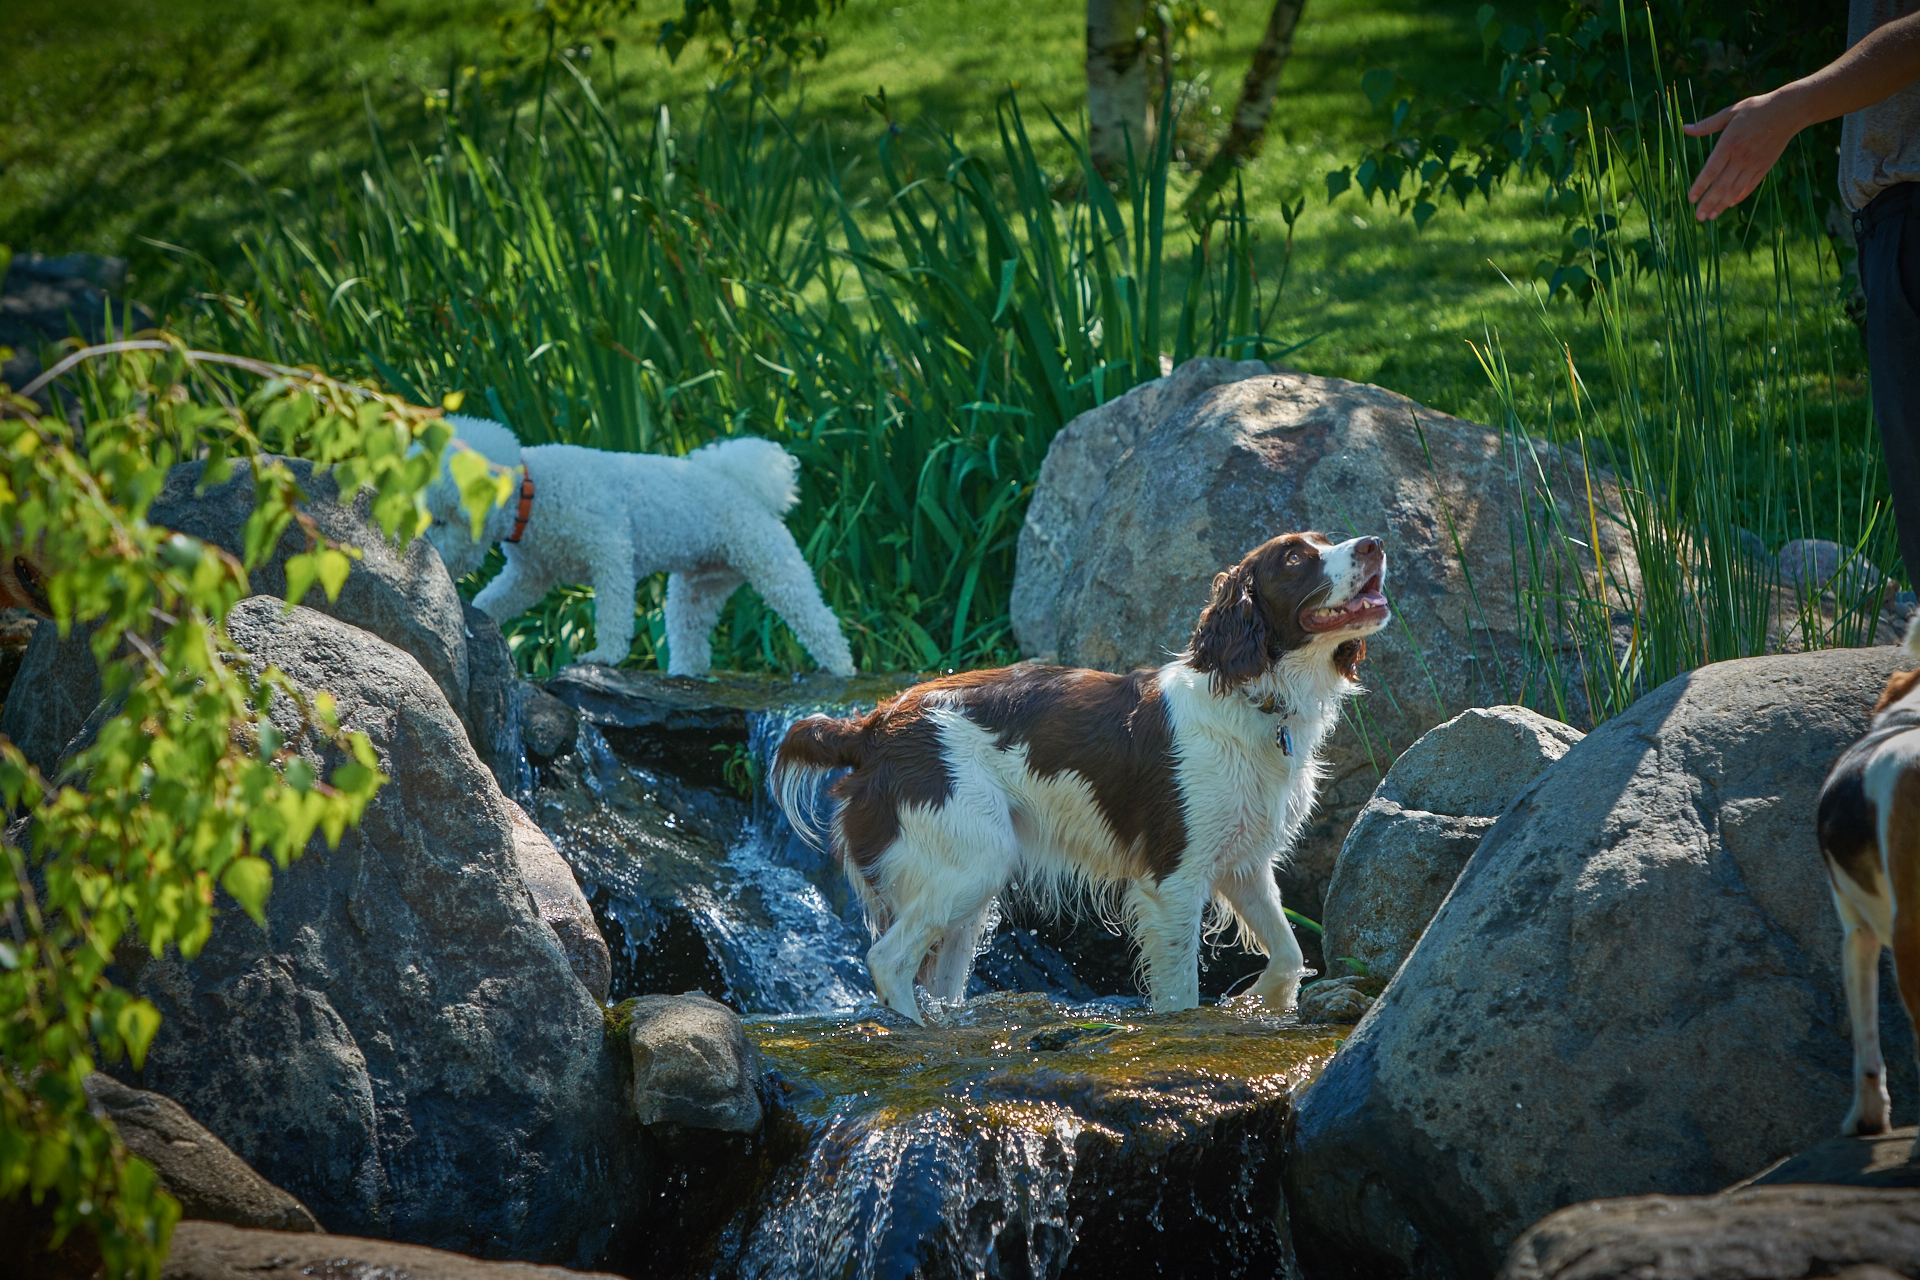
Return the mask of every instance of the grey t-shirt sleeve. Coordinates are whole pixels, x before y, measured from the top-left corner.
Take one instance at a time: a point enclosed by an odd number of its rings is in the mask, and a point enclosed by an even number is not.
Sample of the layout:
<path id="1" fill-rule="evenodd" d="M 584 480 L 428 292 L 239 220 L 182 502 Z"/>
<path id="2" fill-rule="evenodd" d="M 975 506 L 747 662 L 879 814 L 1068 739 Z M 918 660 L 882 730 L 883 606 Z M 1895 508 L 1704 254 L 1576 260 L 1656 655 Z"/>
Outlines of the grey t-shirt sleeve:
<path id="1" fill-rule="evenodd" d="M 1839 184 L 1842 201 L 1856 213 L 1887 188 L 1900 183 L 1920 181 L 1920 81 L 1914 82 L 1877 103 L 1844 116 L 1839 157 Z M 1880 25 L 1920 8 L 1920 0 L 1850 0 L 1847 39 L 1849 49 Z"/>

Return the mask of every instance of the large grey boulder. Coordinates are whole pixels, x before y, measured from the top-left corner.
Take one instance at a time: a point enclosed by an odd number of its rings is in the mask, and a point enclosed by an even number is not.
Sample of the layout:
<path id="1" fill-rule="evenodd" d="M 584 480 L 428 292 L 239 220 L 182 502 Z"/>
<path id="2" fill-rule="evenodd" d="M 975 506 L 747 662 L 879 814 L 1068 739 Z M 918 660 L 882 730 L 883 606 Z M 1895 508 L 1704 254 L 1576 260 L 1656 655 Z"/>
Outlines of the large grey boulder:
<path id="1" fill-rule="evenodd" d="M 520 868 L 511 813 L 438 688 L 414 659 L 367 633 L 302 607 L 283 617 L 281 601 L 255 596 L 229 614 L 229 634 L 258 662 L 275 664 L 303 689 L 333 694 L 342 727 L 366 733 L 389 781 L 335 850 L 316 842 L 274 881 L 263 931 L 228 902 L 208 944 L 189 962 L 174 952 L 140 962 L 127 979 L 164 1017 L 136 1083 L 173 1097 L 263 1175 L 299 1197 L 328 1228 L 478 1254 L 583 1265 L 595 1261 L 618 1223 L 640 1207 L 638 1134 L 625 1101 L 622 1065 L 608 1040 L 602 1008 L 576 977 L 556 933 L 540 916 Z M 303 735 L 294 709 L 278 701 L 274 721 L 318 765 L 336 763 Z"/>
<path id="2" fill-rule="evenodd" d="M 1083 524 L 1119 460 L 1142 438 L 1198 396 L 1216 386 L 1273 372 L 1270 365 L 1257 360 L 1235 361 L 1217 357 L 1195 357 L 1163 376 L 1137 386 L 1115 399 L 1076 416 L 1055 434 L 1040 470 L 1017 543 L 1015 576 L 1010 599 L 1011 628 L 1024 656 L 1052 662 L 1058 645 L 1056 595 L 1079 551 Z"/>
<path id="3" fill-rule="evenodd" d="M 1326 894 L 1323 947 L 1332 968 L 1353 957 L 1371 977 L 1390 980 L 1418 940 L 1488 828 L 1530 782 L 1585 735 L 1519 705 L 1468 710 L 1428 732 L 1398 757 L 1356 820 L 1343 845 Z"/>
<path id="4" fill-rule="evenodd" d="M 760 1093 L 760 1059 L 737 1013 L 700 992 L 676 996 L 652 995 L 639 997 L 626 1006 L 634 1078 L 633 1100 L 636 1117 L 644 1124 L 670 1122 L 693 1128 L 748 1133 L 758 1130 L 765 1116 Z"/>
<path id="5" fill-rule="evenodd" d="M 171 1098 L 131 1087 L 99 1072 L 86 1078 L 85 1087 L 91 1109 L 100 1117 L 111 1121 L 129 1150 L 155 1168 L 164 1189 L 180 1202 L 184 1217 L 279 1231 L 319 1232 L 322 1228 L 303 1204 L 266 1180 Z"/>
<path id="6" fill-rule="evenodd" d="M 511 800 L 505 802 L 512 827 L 512 839 L 518 868 L 540 916 L 557 937 L 571 969 L 584 988 L 602 1005 L 608 1000 L 612 969 L 610 952 L 575 876 L 546 834 Z"/>
<path id="7" fill-rule="evenodd" d="M 1595 1201 L 1559 1210 L 1528 1230 L 1514 1245 L 1500 1280 L 1785 1280 L 1842 1275 L 1851 1280 L 1884 1280 L 1920 1274 L 1920 1191 L 1784 1184 L 1700 1197 L 1645 1196 Z"/>
<path id="8" fill-rule="evenodd" d="M 1370 692 L 1328 739 L 1321 802 L 1297 843 L 1283 881 L 1290 905 L 1316 917 L 1343 838 L 1391 760 L 1429 729 L 1465 708 L 1518 701 L 1522 646 L 1516 611 L 1513 537 L 1525 537 L 1523 491 L 1535 502 L 1557 494 L 1568 519 L 1584 531 L 1590 522 L 1566 504 L 1587 489 L 1577 460 L 1540 445 L 1539 462 L 1551 483 L 1515 480 L 1501 433 L 1436 412 L 1378 387 L 1293 373 L 1272 373 L 1214 387 L 1139 440 L 1116 467 L 1083 524 L 1078 550 L 1057 595 L 1059 660 L 1113 671 L 1161 663 L 1185 647 L 1215 574 L 1276 533 L 1312 528 L 1335 538 L 1377 534 L 1387 541 L 1387 591 L 1396 611 L 1395 625 L 1372 639 L 1361 679 Z M 1632 550 L 1602 521 L 1602 554 L 1632 581 Z M 1595 488 L 1604 503 L 1613 493 L 1598 475 Z"/>
<path id="9" fill-rule="evenodd" d="M 1518 1233 L 1557 1207 L 1605 1196 L 1708 1193 L 1815 1142 L 1837 1128 L 1851 1097 L 1851 1054 L 1839 968 L 1841 937 L 1813 832 L 1818 790 L 1830 763 L 1862 729 L 1887 677 L 1910 663 L 1901 650 L 1887 648 L 1775 656 L 1715 664 L 1670 681 L 1588 735 L 1534 781 L 1487 834 L 1410 958 L 1302 1100 L 1286 1173 L 1288 1203 L 1305 1262 L 1338 1259 L 1369 1274 L 1471 1277 L 1491 1274 Z M 1897 1113 L 1911 1114 L 1916 1084 L 1909 1027 L 1888 981 L 1880 1013 Z"/>
<path id="10" fill-rule="evenodd" d="M 318 584 L 310 588 L 301 603 L 375 635 L 412 656 L 442 690 L 483 762 L 509 787 L 514 747 L 509 693 L 514 681 L 512 661 L 496 623 L 461 600 L 438 555 L 423 538 L 397 550 L 370 518 L 371 494 L 363 493 L 351 504 L 341 504 L 333 478 L 298 459 L 287 463 L 310 500 L 303 507 L 324 537 L 361 549 L 336 600 L 329 601 Z M 84 634 L 60 641 L 51 623 L 43 623 L 34 636 L 0 718 L 0 730 L 49 773 L 100 698 L 101 679 Z M 199 493 L 204 464 L 193 462 L 174 467 L 147 515 L 152 524 L 187 534 L 240 556 L 245 524 L 253 509 L 253 475 L 247 462 L 237 463 L 227 481 Z M 286 595 L 286 559 L 307 549 L 304 535 L 295 523 L 283 535 L 270 558 L 250 574 L 249 585 L 256 594 Z"/>
<path id="11" fill-rule="evenodd" d="M 333 1235 L 303 1236 L 283 1232 L 241 1229 L 213 1222 L 183 1221 L 175 1229 L 168 1257 L 161 1270 L 162 1280 L 618 1280 L 609 1275 L 510 1262 L 492 1262 L 414 1245 Z"/>
<path id="12" fill-rule="evenodd" d="M 0 714 L 0 734 L 20 749 L 27 759 L 51 779 L 66 747 L 102 698 L 101 678 L 85 634 L 73 634 L 62 640 L 54 623 L 41 619 L 34 628 Z"/>

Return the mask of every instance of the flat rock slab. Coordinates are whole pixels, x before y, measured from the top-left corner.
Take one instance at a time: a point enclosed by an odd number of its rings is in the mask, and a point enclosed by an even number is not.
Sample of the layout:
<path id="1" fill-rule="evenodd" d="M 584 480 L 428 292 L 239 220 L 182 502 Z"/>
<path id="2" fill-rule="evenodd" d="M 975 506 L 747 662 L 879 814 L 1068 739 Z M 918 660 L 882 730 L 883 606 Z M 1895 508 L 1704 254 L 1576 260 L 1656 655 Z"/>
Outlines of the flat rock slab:
<path id="1" fill-rule="evenodd" d="M 1750 1186 L 1793 1184 L 1819 1184 L 1887 1188 L 1920 1188 L 1920 1163 L 1913 1159 L 1917 1130 L 1912 1125 L 1881 1135 L 1855 1137 L 1835 1135 L 1806 1151 L 1784 1159 L 1730 1190 Z"/>
<path id="2" fill-rule="evenodd" d="M 748 713 L 794 706 L 874 704 L 910 686 L 918 677 L 904 674 L 837 676 L 817 672 L 796 678 L 724 672 L 704 677 L 672 676 L 659 672 L 626 670 L 599 664 L 578 664 L 568 667 L 546 684 L 546 691 L 576 709 L 587 721 L 603 728 L 723 733 L 745 739 Z"/>
<path id="3" fill-rule="evenodd" d="M 1211 1007 L 1161 1016 L 1113 1004 L 1059 1005 L 1040 995 L 997 994 L 974 999 L 939 1025 L 920 1027 L 874 1006 L 850 1016 L 748 1021 L 778 1099 L 766 1151 L 775 1161 L 763 1191 L 722 1230 L 721 1272 L 746 1276 L 858 1274 L 875 1280 L 912 1275 L 1149 1276 L 1287 1275 L 1293 1257 L 1280 1208 L 1278 1156 L 1294 1093 L 1325 1061 L 1339 1041 L 1331 1031 Z"/>
<path id="4" fill-rule="evenodd" d="M 1920 1190 L 1786 1185 L 1751 1188 L 1702 1197 L 1645 1196 L 1587 1202 L 1556 1211 L 1515 1241 L 1500 1280 L 1776 1280 L 1845 1275 L 1851 1280 L 1879 1279 L 1882 1267 L 1901 1275 L 1920 1274 Z"/>
<path id="5" fill-rule="evenodd" d="M 176 1226 L 169 1255 L 161 1271 L 163 1280 L 370 1280 L 575 1280 L 580 1277 L 617 1280 L 607 1274 L 509 1262 L 487 1261 L 424 1247 L 351 1237 L 243 1229 L 220 1223 L 186 1220 Z"/>

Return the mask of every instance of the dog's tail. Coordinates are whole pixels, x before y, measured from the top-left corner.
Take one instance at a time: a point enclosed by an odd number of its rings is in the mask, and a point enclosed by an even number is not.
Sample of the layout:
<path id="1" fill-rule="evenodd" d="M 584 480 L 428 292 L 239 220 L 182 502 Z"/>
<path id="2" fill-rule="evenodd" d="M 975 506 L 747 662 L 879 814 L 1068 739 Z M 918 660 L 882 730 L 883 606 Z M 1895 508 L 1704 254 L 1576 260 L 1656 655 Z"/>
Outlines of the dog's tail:
<path id="1" fill-rule="evenodd" d="M 827 833 L 822 830 L 819 811 L 820 781 L 835 769 L 856 767 L 862 760 L 862 736 L 860 721 L 835 719 L 824 715 L 813 715 L 792 724 L 776 753 L 770 780 L 772 793 L 795 831 L 816 848 L 827 848 Z"/>
<path id="2" fill-rule="evenodd" d="M 449 415 L 447 420 L 454 429 L 456 438 L 499 466 L 510 468 L 521 465 L 521 444 L 510 429 L 497 421 L 463 415 Z"/>
<path id="3" fill-rule="evenodd" d="M 774 442 L 752 437 L 740 437 L 710 444 L 687 454 L 688 461 L 721 475 L 748 493 L 755 503 L 777 517 L 783 516 L 797 501 L 798 462 Z"/>
<path id="4" fill-rule="evenodd" d="M 1903 640 L 1903 646 L 1906 652 L 1917 661 L 1920 661 L 1920 611 L 1916 611 L 1910 619 Z"/>

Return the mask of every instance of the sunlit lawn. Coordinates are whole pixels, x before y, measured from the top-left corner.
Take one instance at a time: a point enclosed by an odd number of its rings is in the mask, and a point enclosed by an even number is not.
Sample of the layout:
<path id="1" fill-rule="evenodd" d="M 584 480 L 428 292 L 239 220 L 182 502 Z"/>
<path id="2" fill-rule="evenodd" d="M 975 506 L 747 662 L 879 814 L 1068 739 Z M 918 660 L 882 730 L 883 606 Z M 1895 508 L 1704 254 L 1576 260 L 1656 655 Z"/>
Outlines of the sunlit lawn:
<path id="1" fill-rule="evenodd" d="M 294 187 L 366 158 L 368 104 L 393 142 L 427 140 L 440 125 L 433 96 L 456 65 L 509 76 L 498 19 L 517 8 L 507 0 L 163 3 L 159 0 L 14 0 L 0 69 L 0 243 L 51 252 L 87 249 L 128 255 L 147 298 L 163 303 L 183 285 L 183 255 L 204 255 L 229 271 L 239 265 L 232 235 L 273 187 Z M 1440 409 L 1485 421 L 1494 413 L 1491 391 L 1467 344 L 1496 331 L 1547 386 L 1565 363 L 1543 340 L 1531 295 L 1537 262 L 1555 252 L 1561 227 L 1525 188 L 1443 213 L 1425 229 L 1352 193 L 1329 205 L 1322 179 L 1385 127 L 1358 89 L 1364 71 L 1382 65 L 1432 89 L 1486 79 L 1471 1 L 1325 0 L 1307 10 L 1264 154 L 1244 176 L 1250 205 L 1262 228 L 1262 275 L 1278 284 L 1287 236 L 1281 204 L 1306 196 L 1272 333 L 1284 343 L 1307 343 L 1288 359 L 1304 370 L 1380 383 Z M 1083 7 L 1060 0 L 924 0 L 900 5 L 853 0 L 828 28 L 833 47 L 826 61 L 808 68 L 782 105 L 830 131 L 842 163 L 869 165 L 884 124 L 862 101 L 882 89 L 909 148 L 930 156 L 926 130 L 948 130 L 968 147 L 994 144 L 996 98 L 1011 86 L 1063 175 L 1071 168 L 1065 148 L 1051 140 L 1050 109 L 1072 124 L 1082 103 Z M 1267 7 L 1256 0 L 1218 0 L 1223 32 L 1199 37 L 1175 72 L 1193 104 L 1180 139 L 1197 162 L 1233 99 Z M 621 112 L 697 111 L 715 66 L 695 47 L 673 67 L 652 46 L 646 30 L 677 7 L 668 0 L 645 0 L 611 52 Z M 1766 253 L 1725 259 L 1735 326 L 1756 326 L 1773 273 Z M 1857 429 L 1865 420 L 1859 344 L 1844 330 L 1834 352 L 1842 414 Z M 1561 299 L 1552 318 L 1584 369 L 1598 360 L 1596 317 Z M 594 43 L 585 66 L 606 86 L 609 51 Z M 1831 290 L 1808 284 L 1807 301 L 1827 307 Z"/>

